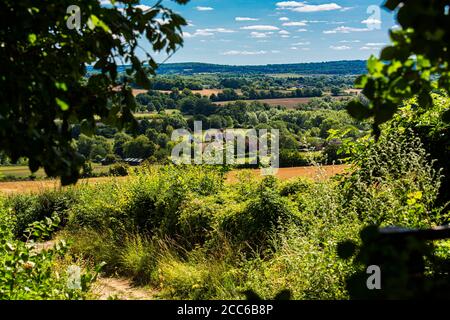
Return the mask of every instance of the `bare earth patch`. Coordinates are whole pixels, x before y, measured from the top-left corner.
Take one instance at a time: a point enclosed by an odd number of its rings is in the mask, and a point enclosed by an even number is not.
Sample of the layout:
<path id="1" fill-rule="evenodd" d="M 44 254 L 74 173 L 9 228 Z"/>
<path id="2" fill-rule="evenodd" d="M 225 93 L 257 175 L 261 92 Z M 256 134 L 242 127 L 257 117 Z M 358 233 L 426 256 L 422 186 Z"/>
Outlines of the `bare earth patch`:
<path id="1" fill-rule="evenodd" d="M 100 277 L 93 285 L 92 289 L 92 293 L 100 300 L 116 299 L 123 300 L 153 300 L 155 295 L 158 291 L 154 291 L 141 287 L 137 287 L 133 286 L 130 280 L 123 278 L 106 278 Z"/>
<path id="2" fill-rule="evenodd" d="M 338 174 L 344 173 L 349 167 L 348 165 L 331 165 L 327 166 L 311 166 L 303 167 L 281 168 L 278 171 L 276 175 L 280 180 L 287 180 L 294 179 L 299 177 L 322 181 L 330 178 Z M 231 183 L 237 182 L 239 170 L 235 170 L 228 173 L 227 181 Z M 261 169 L 252 169 L 250 172 L 256 177 L 263 178 Z"/>

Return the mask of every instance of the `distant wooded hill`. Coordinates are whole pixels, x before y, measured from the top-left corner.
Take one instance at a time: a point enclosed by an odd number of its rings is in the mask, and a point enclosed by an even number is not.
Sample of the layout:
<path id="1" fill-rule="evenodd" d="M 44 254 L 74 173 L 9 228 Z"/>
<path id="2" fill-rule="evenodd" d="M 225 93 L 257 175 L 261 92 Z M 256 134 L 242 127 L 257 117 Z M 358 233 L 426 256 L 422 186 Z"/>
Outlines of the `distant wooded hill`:
<path id="1" fill-rule="evenodd" d="M 279 64 L 252 66 L 241 66 L 223 65 L 200 63 L 182 63 L 164 64 L 160 66 L 157 72 L 161 75 L 167 74 L 188 75 L 203 73 L 219 73 L 242 74 L 319 74 L 352 75 L 359 75 L 367 72 L 366 65 L 366 61 L 362 60 L 350 60 L 346 61 L 337 61 L 313 63 L 285 64 Z M 126 66 L 119 66 L 119 72 L 125 72 Z M 93 71 L 93 67 L 88 67 L 88 71 Z"/>

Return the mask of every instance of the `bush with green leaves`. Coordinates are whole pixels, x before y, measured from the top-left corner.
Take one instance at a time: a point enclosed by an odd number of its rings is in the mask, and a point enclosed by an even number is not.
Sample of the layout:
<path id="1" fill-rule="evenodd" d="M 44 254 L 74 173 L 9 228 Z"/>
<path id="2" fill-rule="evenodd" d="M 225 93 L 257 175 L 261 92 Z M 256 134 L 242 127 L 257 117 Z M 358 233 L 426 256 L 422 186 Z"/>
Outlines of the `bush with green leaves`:
<path id="1" fill-rule="evenodd" d="M 129 165 L 125 163 L 119 162 L 114 164 L 109 168 L 109 175 L 114 176 L 127 176 L 128 174 L 129 169 Z"/>
<path id="2" fill-rule="evenodd" d="M 56 269 L 56 261 L 65 255 L 67 248 L 65 241 L 58 241 L 51 249 L 39 248 L 33 239 L 41 241 L 54 231 L 60 223 L 60 219 L 55 215 L 42 221 L 37 221 L 30 225 L 25 234 L 26 241 L 16 240 L 12 231 L 14 220 L 10 210 L 0 198 L 0 300 L 20 300 L 31 299 L 35 300 L 46 299 L 81 299 L 85 298 L 101 267 L 100 265 L 94 272 L 82 272 L 77 266 L 72 266 L 72 270 L 80 270 L 79 274 L 68 269 L 60 271 Z"/>
<path id="3" fill-rule="evenodd" d="M 39 221 L 50 217 L 56 213 L 61 220 L 61 226 L 64 226 L 67 220 L 67 210 L 73 206 L 77 202 L 78 194 L 76 189 L 68 189 L 63 192 L 56 190 L 51 190 L 36 194 L 20 194 L 8 197 L 5 201 L 7 206 L 10 208 L 14 217 L 15 221 L 13 230 L 15 237 L 21 237 L 28 225 L 36 221 Z"/>
<path id="4" fill-rule="evenodd" d="M 288 199 L 281 197 L 278 187 L 276 178 L 272 177 L 266 177 L 258 186 L 256 194 L 252 195 L 246 206 L 242 211 L 238 211 L 224 218 L 221 224 L 222 230 L 237 242 L 246 242 L 250 245 L 255 247 L 264 246 L 275 233 L 286 226 L 286 224 L 295 222 L 296 218 L 295 206 Z"/>
<path id="5" fill-rule="evenodd" d="M 420 139 L 410 131 L 401 132 L 395 128 L 386 130 L 377 143 L 373 140 L 364 140 L 360 142 L 364 147 L 356 147 L 357 153 L 351 157 L 354 167 L 350 176 L 343 180 L 341 188 L 348 210 L 356 213 L 362 221 L 368 224 L 387 225 L 396 225 L 408 227 L 420 227 L 429 226 L 437 222 L 437 213 L 434 209 L 434 203 L 438 195 L 441 177 L 440 172 L 433 167 L 432 160 L 424 149 Z"/>
<path id="6" fill-rule="evenodd" d="M 182 203 L 191 196 L 210 195 L 217 193 L 223 187 L 223 172 L 212 167 L 181 167 L 170 165 L 161 167 L 151 166 L 144 167 L 128 176 L 126 183 L 121 184 L 117 181 L 97 185 L 93 188 L 84 188 L 80 195 L 80 200 L 70 209 L 69 226 L 75 228 L 101 228 L 114 230 L 118 237 L 125 232 L 131 232 L 138 231 L 151 234 L 160 233 L 170 236 L 178 235 L 180 229 L 178 222 Z"/>

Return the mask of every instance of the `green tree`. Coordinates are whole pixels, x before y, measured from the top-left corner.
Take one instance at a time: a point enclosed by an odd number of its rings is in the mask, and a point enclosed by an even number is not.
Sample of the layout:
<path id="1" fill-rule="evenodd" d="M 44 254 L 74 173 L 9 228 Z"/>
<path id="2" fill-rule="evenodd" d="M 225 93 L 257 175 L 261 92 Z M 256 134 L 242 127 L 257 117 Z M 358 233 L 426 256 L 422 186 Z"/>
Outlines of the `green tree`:
<path id="1" fill-rule="evenodd" d="M 113 148 L 114 154 L 118 155 L 118 156 L 122 158 L 126 157 L 124 155 L 123 145 L 127 142 L 131 141 L 132 139 L 132 137 L 122 132 L 118 132 L 114 137 L 114 144 Z"/>
<path id="2" fill-rule="evenodd" d="M 144 159 L 149 157 L 155 153 L 156 147 L 154 143 L 149 140 L 146 136 L 142 135 L 134 139 L 125 143 L 123 146 L 124 152 L 125 157 L 130 158 L 140 158 Z"/>
<path id="3" fill-rule="evenodd" d="M 126 82 L 119 87 L 117 61 L 132 65 L 128 73 L 133 74 L 138 85 L 149 88 L 149 83 L 146 71 L 154 75 L 157 65 L 149 52 L 145 52 L 145 62 L 138 59 L 137 50 L 142 50 L 143 42 L 147 42 L 152 51 L 170 54 L 183 44 L 181 27 L 187 24 L 183 18 L 158 2 L 144 12 L 139 6 L 140 0 L 118 0 L 111 6 L 103 7 L 98 0 L 75 1 L 70 0 L 48 1 L 14 0 L 3 0 L 0 4 L 0 60 L 3 68 L 0 77 L 0 148 L 14 161 L 23 156 L 28 157 L 30 170 L 34 172 L 43 166 L 48 176 L 60 176 L 63 185 L 76 182 L 84 160 L 72 145 L 71 126 L 81 123 L 81 132 L 91 135 L 95 130 L 97 116 L 104 123 L 118 127 L 131 126 L 135 123 L 132 113 L 136 106 L 132 93 Z M 81 23 L 77 29 L 66 23 L 74 17 L 67 13 L 70 5 L 78 4 Z M 96 72 L 85 81 L 88 65 L 92 65 Z M 173 0 L 179 4 L 185 4 L 190 0 Z M 144 63 L 148 64 L 147 68 L 142 67 Z"/>
<path id="4" fill-rule="evenodd" d="M 360 77 L 356 83 L 358 87 L 363 89 L 363 93 L 369 100 L 368 104 L 358 101 L 352 101 L 347 107 L 350 114 L 359 119 L 374 118 L 374 129 L 376 136 L 380 134 L 379 125 L 391 119 L 405 99 L 417 96 L 419 104 L 423 107 L 430 107 L 432 103 L 431 90 L 441 88 L 450 94 L 450 57 L 449 53 L 450 23 L 450 16 L 448 12 L 450 1 L 446 0 L 434 0 L 430 1 L 414 0 L 389 0 L 384 3 L 384 8 L 395 13 L 399 24 L 402 28 L 390 30 L 391 44 L 383 49 L 379 58 L 372 56 L 367 62 L 368 74 Z M 450 118 L 450 109 L 442 117 L 448 122 Z"/>

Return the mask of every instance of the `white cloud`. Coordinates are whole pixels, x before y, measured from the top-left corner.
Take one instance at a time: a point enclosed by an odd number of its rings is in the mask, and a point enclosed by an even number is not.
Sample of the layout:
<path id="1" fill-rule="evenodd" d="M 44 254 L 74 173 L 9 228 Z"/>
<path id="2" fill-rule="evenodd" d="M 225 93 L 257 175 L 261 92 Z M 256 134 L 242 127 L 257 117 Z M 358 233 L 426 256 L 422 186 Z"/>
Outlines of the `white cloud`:
<path id="1" fill-rule="evenodd" d="M 289 49 L 294 50 L 298 50 L 298 48 L 296 47 L 292 47 Z"/>
<path id="2" fill-rule="evenodd" d="M 260 51 L 247 51 L 229 50 L 231 51 L 223 52 L 222 55 L 262 55 L 267 54 L 267 51 L 262 50 Z"/>
<path id="3" fill-rule="evenodd" d="M 352 48 L 344 45 L 342 46 L 332 46 L 334 45 L 330 46 L 330 49 L 335 50 L 341 51 L 344 50 L 349 50 Z"/>
<path id="4" fill-rule="evenodd" d="M 307 23 L 326 23 L 329 21 L 317 20 L 302 20 L 302 22 Z"/>
<path id="5" fill-rule="evenodd" d="M 308 25 L 304 22 L 288 22 L 284 23 L 281 25 L 289 27 L 294 26 L 304 26 Z"/>
<path id="6" fill-rule="evenodd" d="M 308 30 L 304 28 L 300 28 L 302 29 L 298 29 L 297 32 L 307 32 Z"/>
<path id="7" fill-rule="evenodd" d="M 300 42 L 292 44 L 294 46 L 301 46 L 308 45 L 312 44 L 308 41 L 309 42 Z"/>
<path id="8" fill-rule="evenodd" d="M 330 11 L 335 10 L 342 9 L 342 7 L 335 3 L 328 3 L 330 4 L 314 5 L 307 5 L 300 7 L 293 8 L 292 11 L 297 12 L 311 12 Z"/>
<path id="9" fill-rule="evenodd" d="M 151 9 L 151 7 L 147 5 L 143 5 L 141 4 L 134 7 L 143 10 L 141 11 L 146 11 L 150 9 Z"/>
<path id="10" fill-rule="evenodd" d="M 290 36 L 288 35 L 281 35 L 282 38 L 290 38 Z"/>
<path id="11" fill-rule="evenodd" d="M 214 33 L 213 32 L 209 32 L 209 31 L 198 29 L 200 30 L 196 30 L 196 31 L 192 36 L 192 37 L 199 36 L 214 36 Z"/>
<path id="12" fill-rule="evenodd" d="M 158 18 L 156 18 L 155 21 L 156 21 L 160 24 L 162 25 L 167 24 L 170 22 L 167 20 L 162 19 Z"/>
<path id="13" fill-rule="evenodd" d="M 276 3 L 276 6 L 284 8 L 293 7 L 297 7 L 304 6 L 305 4 L 304 2 L 290 1 L 284 1 Z"/>
<path id="14" fill-rule="evenodd" d="M 255 25 L 251 26 L 241 27 L 242 30 L 248 30 L 265 31 L 276 31 L 280 30 L 278 27 L 269 25 Z"/>
<path id="15" fill-rule="evenodd" d="M 278 32 L 280 33 L 278 34 L 283 35 L 288 35 L 291 33 L 285 30 L 282 30 Z"/>
<path id="16" fill-rule="evenodd" d="M 358 32 L 362 32 L 371 31 L 370 29 L 366 28 L 357 28 L 342 26 L 341 26 L 331 30 L 330 30 L 323 31 L 323 33 L 328 34 L 345 33 Z"/>
<path id="17" fill-rule="evenodd" d="M 271 53 L 275 54 L 280 53 L 282 52 L 278 50 L 271 50 Z"/>
<path id="18" fill-rule="evenodd" d="M 187 32 L 183 32 L 184 37 L 187 38 L 202 37 L 213 36 L 217 33 L 232 33 L 236 31 L 224 28 L 207 28 L 205 29 L 198 29 L 193 33 Z"/>
<path id="19" fill-rule="evenodd" d="M 197 29 L 197 31 L 205 32 L 220 33 L 234 33 L 235 31 L 230 29 L 222 28 L 207 28 L 205 29 Z"/>
<path id="20" fill-rule="evenodd" d="M 282 17 L 278 19 L 281 21 L 287 21 L 291 20 L 287 17 Z"/>
<path id="21" fill-rule="evenodd" d="M 329 11 L 342 9 L 344 8 L 335 3 L 331 3 L 316 5 L 310 5 L 305 3 L 307 2 L 289 1 L 281 1 L 283 2 L 279 2 L 275 5 L 280 9 L 284 9 L 296 12 L 312 12 Z"/>
<path id="22" fill-rule="evenodd" d="M 250 35 L 253 38 L 266 38 L 270 35 L 274 33 L 272 32 L 259 32 L 253 31 L 255 32 L 251 32 Z"/>
<path id="23" fill-rule="evenodd" d="M 196 9 L 199 11 L 211 11 L 215 9 L 211 7 L 200 6 L 197 6 Z"/>
<path id="24" fill-rule="evenodd" d="M 260 19 L 255 18 L 245 17 L 237 17 L 236 16 L 235 21 L 257 21 Z"/>
<path id="25" fill-rule="evenodd" d="M 367 43 L 364 45 L 372 47 L 377 47 L 384 46 L 387 44 L 385 43 Z"/>
<path id="26" fill-rule="evenodd" d="M 373 18 L 369 18 L 360 22 L 363 24 L 372 25 L 378 25 L 382 23 L 380 20 Z"/>
<path id="27" fill-rule="evenodd" d="M 342 40 L 338 42 L 342 43 L 359 43 L 362 41 L 358 40 Z"/>
<path id="28" fill-rule="evenodd" d="M 366 43 L 362 48 L 361 46 L 360 50 L 380 50 L 381 48 L 382 47 L 386 45 L 386 43 Z"/>

